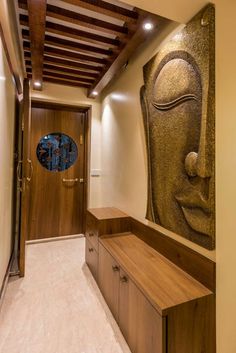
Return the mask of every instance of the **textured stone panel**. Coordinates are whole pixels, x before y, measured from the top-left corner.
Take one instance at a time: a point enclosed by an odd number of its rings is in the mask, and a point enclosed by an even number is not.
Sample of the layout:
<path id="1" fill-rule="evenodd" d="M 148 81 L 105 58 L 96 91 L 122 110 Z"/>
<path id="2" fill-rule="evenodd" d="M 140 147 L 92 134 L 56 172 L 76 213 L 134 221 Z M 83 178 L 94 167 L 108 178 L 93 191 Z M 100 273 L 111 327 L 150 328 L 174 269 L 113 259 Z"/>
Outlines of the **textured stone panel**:
<path id="1" fill-rule="evenodd" d="M 201 11 L 178 33 L 144 66 L 144 85 L 141 89 L 141 101 L 146 137 L 149 172 L 148 183 L 148 190 L 147 219 L 152 221 L 208 249 L 213 249 L 215 245 L 215 10 L 213 6 L 209 5 Z"/>

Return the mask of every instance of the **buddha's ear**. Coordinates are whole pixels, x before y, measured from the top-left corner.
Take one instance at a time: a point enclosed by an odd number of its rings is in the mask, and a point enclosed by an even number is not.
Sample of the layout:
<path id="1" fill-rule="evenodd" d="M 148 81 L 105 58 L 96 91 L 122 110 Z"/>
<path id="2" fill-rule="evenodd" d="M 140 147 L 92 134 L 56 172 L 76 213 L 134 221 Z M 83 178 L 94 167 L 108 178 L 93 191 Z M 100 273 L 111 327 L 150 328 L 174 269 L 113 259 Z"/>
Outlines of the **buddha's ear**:
<path id="1" fill-rule="evenodd" d="M 148 186 L 147 205 L 146 218 L 151 221 L 155 223 L 154 211 L 153 213 L 152 192 L 152 186 L 151 173 L 150 152 L 149 130 L 149 117 L 150 119 L 148 105 L 147 101 L 146 92 L 145 86 L 142 86 L 140 90 L 140 99 L 142 111 L 144 128 L 145 132 L 146 148 L 147 155 L 148 175 Z"/>

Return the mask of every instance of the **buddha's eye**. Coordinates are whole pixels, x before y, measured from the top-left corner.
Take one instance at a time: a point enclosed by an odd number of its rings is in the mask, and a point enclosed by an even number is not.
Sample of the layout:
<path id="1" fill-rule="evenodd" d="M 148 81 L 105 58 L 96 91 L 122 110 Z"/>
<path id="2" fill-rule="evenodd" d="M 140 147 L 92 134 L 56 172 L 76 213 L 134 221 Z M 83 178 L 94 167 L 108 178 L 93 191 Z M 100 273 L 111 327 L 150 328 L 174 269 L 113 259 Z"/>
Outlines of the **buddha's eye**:
<path id="1" fill-rule="evenodd" d="M 163 67 L 158 76 L 155 83 L 153 91 L 152 104 L 157 110 L 164 111 L 170 110 L 183 103 L 191 100 L 196 101 L 201 101 L 201 86 L 200 77 L 198 73 L 193 66 L 183 59 L 178 58 L 171 60 Z"/>

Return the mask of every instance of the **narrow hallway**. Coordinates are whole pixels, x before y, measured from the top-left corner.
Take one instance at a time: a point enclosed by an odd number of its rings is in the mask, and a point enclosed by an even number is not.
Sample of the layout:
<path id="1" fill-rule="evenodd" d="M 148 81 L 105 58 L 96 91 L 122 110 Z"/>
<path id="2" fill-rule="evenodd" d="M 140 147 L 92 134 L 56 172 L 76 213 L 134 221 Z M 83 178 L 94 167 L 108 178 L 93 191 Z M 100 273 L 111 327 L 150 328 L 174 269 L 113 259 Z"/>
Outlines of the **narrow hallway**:
<path id="1" fill-rule="evenodd" d="M 129 353 L 130 351 L 108 309 L 84 260 L 85 238 L 75 238 L 71 239 L 34 244 L 26 246 L 26 273 L 25 278 L 11 280 L 8 286 L 3 306 L 1 311 L 0 332 L 0 353 Z"/>

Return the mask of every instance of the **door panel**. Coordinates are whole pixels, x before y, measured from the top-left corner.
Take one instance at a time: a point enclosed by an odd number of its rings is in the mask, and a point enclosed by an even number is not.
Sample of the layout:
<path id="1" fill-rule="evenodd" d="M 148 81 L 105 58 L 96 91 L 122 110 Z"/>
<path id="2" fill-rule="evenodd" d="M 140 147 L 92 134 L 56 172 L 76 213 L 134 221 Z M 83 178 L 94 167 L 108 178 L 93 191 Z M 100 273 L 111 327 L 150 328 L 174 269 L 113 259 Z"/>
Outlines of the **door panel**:
<path id="1" fill-rule="evenodd" d="M 142 293 L 124 271 L 120 268 L 120 286 L 119 309 L 119 326 L 130 348 L 133 353 L 165 353 L 165 318 L 162 318 Z"/>
<path id="2" fill-rule="evenodd" d="M 98 254 L 94 247 L 93 246 L 87 238 L 86 239 L 86 245 L 85 258 L 86 262 L 92 273 L 96 281 L 97 281 L 98 260 Z"/>
<path id="3" fill-rule="evenodd" d="M 32 110 L 31 152 L 33 169 L 33 173 L 31 187 L 30 214 L 30 235 L 29 239 L 36 239 L 82 233 L 83 210 L 84 200 L 84 135 L 85 113 L 72 111 L 54 109 L 33 107 Z M 76 144 L 78 151 L 78 156 L 73 165 L 66 170 L 58 171 L 51 171 L 41 164 L 36 153 L 39 142 L 43 137 L 53 133 L 61 133 L 70 137 Z M 55 153 L 58 153 L 60 159 L 67 160 L 63 158 L 62 149 L 54 149 L 50 156 L 46 154 L 47 158 L 55 157 Z M 42 153 L 46 151 L 41 149 Z M 60 140 L 60 147 L 62 145 Z"/>
<path id="4" fill-rule="evenodd" d="M 111 311 L 117 322 L 118 322 L 119 295 L 119 266 L 113 258 L 103 246 L 99 243 L 99 252 L 98 271 L 98 275 L 99 287 Z"/>

